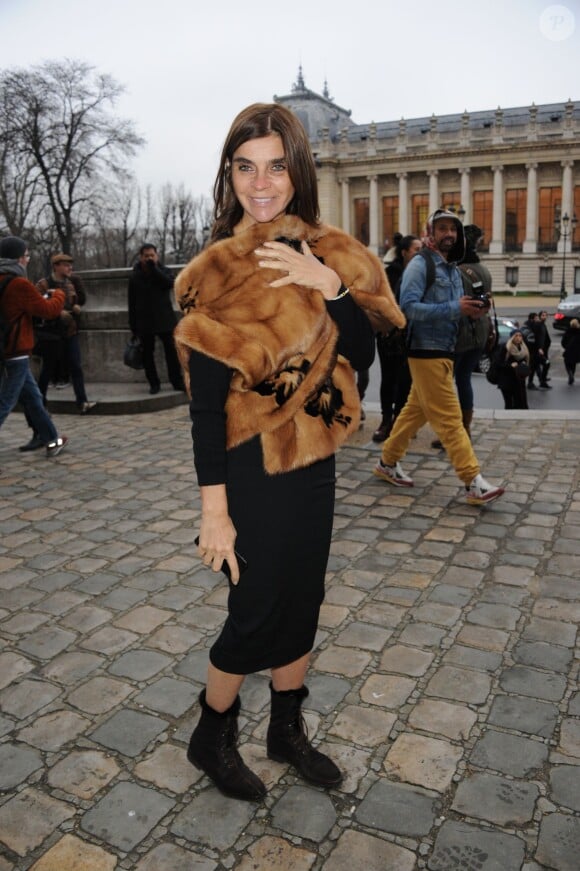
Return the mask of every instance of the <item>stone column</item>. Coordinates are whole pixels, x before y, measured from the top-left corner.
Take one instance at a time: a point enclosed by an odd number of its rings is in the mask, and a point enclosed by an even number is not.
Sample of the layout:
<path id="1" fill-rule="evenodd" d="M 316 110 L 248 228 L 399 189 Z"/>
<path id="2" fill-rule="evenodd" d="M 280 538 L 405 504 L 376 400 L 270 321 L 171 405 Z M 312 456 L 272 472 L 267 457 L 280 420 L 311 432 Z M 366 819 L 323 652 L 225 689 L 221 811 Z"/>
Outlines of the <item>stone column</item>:
<path id="1" fill-rule="evenodd" d="M 341 184 L 342 223 L 342 228 L 345 232 L 350 233 L 350 208 L 349 185 L 349 179 L 342 179 Z"/>
<path id="2" fill-rule="evenodd" d="M 378 176 L 369 176 L 369 243 L 368 247 L 373 253 L 378 254 L 379 250 L 379 213 L 378 190 Z"/>
<path id="3" fill-rule="evenodd" d="M 528 171 L 527 190 L 526 231 L 526 236 L 523 245 L 523 253 L 537 253 L 537 216 L 538 208 L 537 173 L 538 163 L 530 163 L 525 165 Z"/>
<path id="4" fill-rule="evenodd" d="M 429 179 L 429 214 L 431 214 L 439 207 L 438 176 L 438 170 L 431 170 L 426 172 Z"/>
<path id="5" fill-rule="evenodd" d="M 501 254 L 504 250 L 504 198 L 503 165 L 495 165 L 491 167 L 494 174 L 493 187 L 493 206 L 492 229 L 492 240 L 490 241 L 489 254 Z"/>
<path id="6" fill-rule="evenodd" d="M 471 201 L 470 178 L 470 168 L 459 168 L 460 180 L 460 203 L 465 211 L 464 222 L 466 225 L 471 223 Z"/>
<path id="7" fill-rule="evenodd" d="M 571 160 L 565 160 L 560 163 L 563 169 L 562 178 L 562 199 L 561 218 L 566 212 L 571 220 L 574 214 L 573 185 L 573 170 L 574 162 Z M 558 242 L 558 252 L 563 253 L 565 243 L 570 249 L 570 237 L 565 240 L 561 237 Z M 572 232 L 571 224 L 569 224 L 568 231 Z"/>
<path id="8" fill-rule="evenodd" d="M 399 225 L 398 230 L 403 235 L 409 234 L 408 193 L 408 174 L 404 172 L 397 174 L 399 185 L 399 192 L 398 196 L 399 200 Z"/>

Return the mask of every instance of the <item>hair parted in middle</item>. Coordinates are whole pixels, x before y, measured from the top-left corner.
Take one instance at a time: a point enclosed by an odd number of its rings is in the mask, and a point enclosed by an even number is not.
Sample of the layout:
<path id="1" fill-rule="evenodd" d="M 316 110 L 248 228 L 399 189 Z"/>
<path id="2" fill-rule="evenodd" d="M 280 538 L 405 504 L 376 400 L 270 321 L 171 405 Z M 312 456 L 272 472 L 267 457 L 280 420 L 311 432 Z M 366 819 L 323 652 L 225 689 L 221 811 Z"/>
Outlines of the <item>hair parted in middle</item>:
<path id="1" fill-rule="evenodd" d="M 231 170 L 233 155 L 245 142 L 278 133 L 282 141 L 289 176 L 296 193 L 287 207 L 287 213 L 297 215 L 307 224 L 317 226 L 319 222 L 319 209 L 316 170 L 310 144 L 305 129 L 297 117 L 284 106 L 274 103 L 270 104 L 256 103 L 245 108 L 234 119 L 224 144 L 214 187 L 214 223 L 211 236 L 212 241 L 230 234 L 243 217 L 243 210 L 234 193 L 231 182 Z"/>

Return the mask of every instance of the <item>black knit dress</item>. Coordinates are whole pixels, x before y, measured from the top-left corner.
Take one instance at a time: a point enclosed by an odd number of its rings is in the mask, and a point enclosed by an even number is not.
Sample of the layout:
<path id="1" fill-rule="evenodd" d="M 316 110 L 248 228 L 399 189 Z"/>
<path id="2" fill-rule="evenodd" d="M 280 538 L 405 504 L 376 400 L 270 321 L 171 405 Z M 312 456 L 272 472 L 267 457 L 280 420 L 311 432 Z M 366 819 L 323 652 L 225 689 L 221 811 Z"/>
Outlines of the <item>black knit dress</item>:
<path id="1" fill-rule="evenodd" d="M 199 486 L 225 483 L 230 515 L 237 532 L 236 549 L 247 561 L 248 567 L 237 586 L 230 583 L 227 619 L 218 638 L 210 650 L 210 660 L 215 667 L 227 673 L 246 674 L 290 664 L 307 653 L 313 648 L 320 607 L 324 597 L 324 580 L 329 552 L 334 511 L 335 471 L 334 455 L 303 468 L 270 476 L 264 470 L 259 436 L 231 450 L 225 450 L 225 406 L 231 374 L 227 366 L 193 350 L 189 364 L 192 400 L 190 406 L 195 463 Z M 368 319 L 349 296 L 327 303 L 328 312 L 338 325 L 340 336 L 338 348 L 356 369 L 369 368 L 374 352 L 374 336 Z"/>

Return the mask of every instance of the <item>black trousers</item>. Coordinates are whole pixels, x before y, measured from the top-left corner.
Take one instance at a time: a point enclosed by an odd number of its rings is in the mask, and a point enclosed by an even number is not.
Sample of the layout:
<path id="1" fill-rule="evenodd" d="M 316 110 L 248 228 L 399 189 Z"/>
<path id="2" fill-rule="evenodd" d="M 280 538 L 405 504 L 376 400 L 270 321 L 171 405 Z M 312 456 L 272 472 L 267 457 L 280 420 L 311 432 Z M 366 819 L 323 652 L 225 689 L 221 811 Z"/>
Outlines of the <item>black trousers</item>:
<path id="1" fill-rule="evenodd" d="M 172 332 L 163 332 L 140 335 L 143 351 L 143 358 L 145 374 L 151 387 L 160 387 L 160 380 L 154 360 L 155 342 L 156 335 L 160 340 L 164 349 L 165 358 L 169 380 L 175 390 L 182 390 L 184 386 L 181 369 L 174 343 Z"/>

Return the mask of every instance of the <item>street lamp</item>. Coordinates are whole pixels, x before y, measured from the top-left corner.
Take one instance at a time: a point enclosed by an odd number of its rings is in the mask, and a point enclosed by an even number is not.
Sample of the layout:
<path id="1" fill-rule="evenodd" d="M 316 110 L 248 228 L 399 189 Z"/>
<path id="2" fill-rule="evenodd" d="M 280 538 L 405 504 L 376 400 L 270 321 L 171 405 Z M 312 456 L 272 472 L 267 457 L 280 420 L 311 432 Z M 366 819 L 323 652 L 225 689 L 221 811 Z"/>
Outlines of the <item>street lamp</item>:
<path id="1" fill-rule="evenodd" d="M 555 222 L 555 229 L 557 238 L 563 240 L 562 251 L 563 255 L 562 268 L 562 275 L 560 293 L 560 299 L 564 300 L 567 295 L 565 281 L 567 242 L 568 238 L 573 239 L 577 223 L 577 219 L 575 213 L 571 220 L 566 212 L 558 222 L 558 215 Z M 572 252 L 572 243 L 571 250 Z"/>

